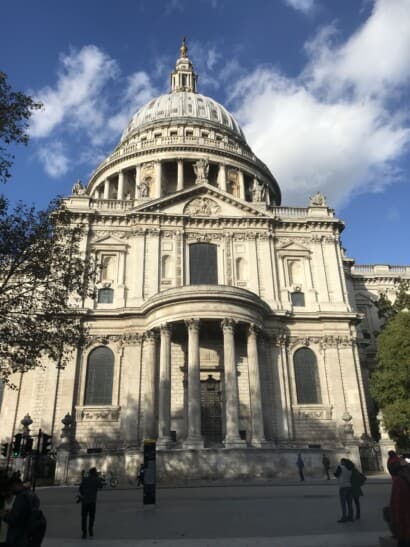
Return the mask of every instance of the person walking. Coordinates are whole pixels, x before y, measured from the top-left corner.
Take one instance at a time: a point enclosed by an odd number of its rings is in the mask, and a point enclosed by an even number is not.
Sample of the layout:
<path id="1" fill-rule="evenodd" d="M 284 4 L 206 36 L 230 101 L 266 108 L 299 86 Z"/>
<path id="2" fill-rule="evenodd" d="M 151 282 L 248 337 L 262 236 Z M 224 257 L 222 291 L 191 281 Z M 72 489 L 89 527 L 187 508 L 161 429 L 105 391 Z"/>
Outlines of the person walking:
<path id="1" fill-rule="evenodd" d="M 337 479 L 338 479 L 340 503 L 342 511 L 342 515 L 338 522 L 340 523 L 344 523 L 349 521 L 353 521 L 352 496 L 351 479 L 351 471 L 346 464 L 347 460 L 344 458 L 342 458 L 334 474 Z"/>
<path id="2" fill-rule="evenodd" d="M 351 460 L 346 460 L 346 466 L 351 472 L 351 490 L 352 500 L 354 504 L 355 508 L 355 520 L 359 520 L 361 515 L 360 498 L 363 494 L 362 487 L 366 480 L 366 477 L 359 471 Z"/>
<path id="3" fill-rule="evenodd" d="M 392 466 L 394 479 L 392 485 L 390 504 L 390 522 L 391 528 L 397 541 L 397 547 L 410 547 L 410 464 L 403 465 L 401 462 L 395 462 Z"/>
<path id="4" fill-rule="evenodd" d="M 8 527 L 7 523 L 3 520 L 3 516 L 9 511 L 11 510 L 14 500 L 13 494 L 12 494 L 10 481 L 5 476 L 1 478 L 0 491 L 0 547 L 7 547 L 6 539 L 7 540 Z"/>
<path id="5" fill-rule="evenodd" d="M 30 500 L 26 493 L 26 489 L 23 484 L 20 478 L 16 475 L 10 479 L 11 494 L 14 494 L 14 500 L 12 505 L 7 511 L 3 509 L 2 514 L 2 519 L 7 525 L 7 532 L 6 545 L 9 547 L 27 547 L 29 539 L 29 523 L 31 512 L 31 505 Z"/>
<path id="6" fill-rule="evenodd" d="M 397 454 L 394 450 L 389 450 L 388 453 L 387 467 L 390 474 L 393 480 L 396 475 L 397 475 L 397 470 L 399 469 L 399 465 L 396 465 L 397 463 L 401 465 L 403 463 L 402 460 Z"/>
<path id="7" fill-rule="evenodd" d="M 87 539 L 87 519 L 88 521 L 88 533 L 91 538 L 94 534 L 94 524 L 96 511 L 97 493 L 100 486 L 100 480 L 96 468 L 94 467 L 89 470 L 88 476 L 83 478 L 79 487 L 79 491 L 81 502 L 81 515 L 82 539 Z"/>
<path id="8" fill-rule="evenodd" d="M 330 468 L 330 461 L 326 454 L 323 454 L 322 457 L 322 463 L 325 475 L 328 481 L 329 479 L 330 481 L 330 476 L 329 472 Z"/>
<path id="9" fill-rule="evenodd" d="M 296 460 L 296 465 L 298 469 L 300 480 L 300 481 L 304 481 L 305 480 L 304 473 L 304 461 L 301 453 L 298 453 L 297 462 Z"/>

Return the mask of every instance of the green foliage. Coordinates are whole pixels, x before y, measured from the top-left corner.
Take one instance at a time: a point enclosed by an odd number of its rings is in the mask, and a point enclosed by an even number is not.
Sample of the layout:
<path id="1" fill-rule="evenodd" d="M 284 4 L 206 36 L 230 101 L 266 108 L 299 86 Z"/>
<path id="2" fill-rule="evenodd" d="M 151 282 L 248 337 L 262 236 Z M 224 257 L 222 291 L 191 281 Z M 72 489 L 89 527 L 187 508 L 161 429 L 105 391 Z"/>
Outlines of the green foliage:
<path id="1" fill-rule="evenodd" d="M 389 318 L 377 340 L 377 366 L 371 377 L 371 393 L 382 411 L 386 428 L 390 434 L 400 445 L 405 446 L 409 443 L 410 429 L 410 311 L 397 311 Z M 407 309 L 407 295 L 402 294 L 400 298 L 400 306 Z"/>
<path id="2" fill-rule="evenodd" d="M 397 289 L 396 296 L 394 303 L 390 301 L 386 294 L 384 293 L 381 294 L 376 302 L 376 306 L 378 310 L 378 314 L 380 318 L 388 319 L 394 316 L 398 312 L 404 309 L 408 309 L 410 312 L 410 282 L 407 280 L 401 280 L 399 285 Z"/>
<path id="3" fill-rule="evenodd" d="M 81 341 L 83 334 L 82 320 L 79 310 L 86 295 L 86 289 L 95 274 L 93 264 L 80 255 L 80 245 L 83 235 L 83 227 L 75 222 L 74 218 L 60 203 L 54 202 L 46 211 L 37 211 L 32 207 L 20 203 L 10 212 L 6 201 L 0 198 L 0 378 L 7 382 L 13 372 L 27 370 L 41 364 L 44 355 L 63 366 L 69 357 L 69 348 L 73 348 Z"/>
<path id="4" fill-rule="evenodd" d="M 36 102 L 30 97 L 21 92 L 12 91 L 11 87 L 7 81 L 7 75 L 0 71 L 0 142 L 6 145 L 17 143 L 27 144 L 29 138 L 28 131 L 28 121 L 31 116 L 33 111 L 40 109 L 42 105 Z M 5 182 L 11 176 L 10 169 L 12 165 L 13 155 L 7 152 L 5 147 L 0 144 L 0 182 Z"/>

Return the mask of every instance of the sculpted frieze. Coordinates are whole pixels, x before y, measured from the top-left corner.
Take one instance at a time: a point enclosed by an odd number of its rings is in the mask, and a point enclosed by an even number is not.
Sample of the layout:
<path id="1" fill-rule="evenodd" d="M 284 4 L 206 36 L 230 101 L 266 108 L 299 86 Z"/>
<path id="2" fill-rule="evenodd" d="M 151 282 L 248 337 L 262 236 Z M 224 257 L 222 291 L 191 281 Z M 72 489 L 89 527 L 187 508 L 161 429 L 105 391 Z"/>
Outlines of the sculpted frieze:
<path id="1" fill-rule="evenodd" d="M 205 197 L 195 198 L 189 202 L 187 204 L 184 209 L 184 214 L 192 216 L 212 216 L 220 213 L 221 209 L 219 205 L 213 200 L 209 198 Z"/>
<path id="2" fill-rule="evenodd" d="M 294 415 L 296 419 L 303 419 L 328 420 L 332 420 L 332 411 L 330 407 L 322 408 L 295 407 L 294 410 Z"/>
<path id="3" fill-rule="evenodd" d="M 77 422 L 115 422 L 119 420 L 120 416 L 120 408 L 85 408 L 76 408 L 76 416 Z"/>

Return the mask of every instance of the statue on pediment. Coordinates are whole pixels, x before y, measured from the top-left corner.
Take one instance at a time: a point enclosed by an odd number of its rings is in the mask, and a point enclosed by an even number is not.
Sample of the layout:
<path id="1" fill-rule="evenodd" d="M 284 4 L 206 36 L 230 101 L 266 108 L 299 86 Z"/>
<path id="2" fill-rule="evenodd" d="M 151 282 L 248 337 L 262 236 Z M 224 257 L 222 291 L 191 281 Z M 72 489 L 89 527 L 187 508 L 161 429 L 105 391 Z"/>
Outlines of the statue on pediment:
<path id="1" fill-rule="evenodd" d="M 151 179 L 149 178 L 142 180 L 138 186 L 139 196 L 141 198 L 145 198 L 149 197 L 149 194 Z"/>
<path id="2" fill-rule="evenodd" d="M 75 183 L 72 188 L 72 195 L 84 195 L 86 192 L 86 188 L 82 183 L 80 179 L 78 179 Z"/>
<path id="3" fill-rule="evenodd" d="M 322 193 L 318 191 L 312 196 L 310 198 L 309 206 L 312 207 L 327 207 L 327 203 L 326 198 Z"/>
<path id="4" fill-rule="evenodd" d="M 208 181 L 209 168 L 209 164 L 207 160 L 203 159 L 199 159 L 196 163 L 194 163 L 193 167 L 195 175 L 196 175 L 195 184 L 207 183 Z"/>
<path id="5" fill-rule="evenodd" d="M 265 198 L 266 192 L 266 188 L 264 183 L 256 179 L 254 179 L 254 180 L 251 192 L 252 194 L 252 201 L 255 202 L 263 202 Z"/>

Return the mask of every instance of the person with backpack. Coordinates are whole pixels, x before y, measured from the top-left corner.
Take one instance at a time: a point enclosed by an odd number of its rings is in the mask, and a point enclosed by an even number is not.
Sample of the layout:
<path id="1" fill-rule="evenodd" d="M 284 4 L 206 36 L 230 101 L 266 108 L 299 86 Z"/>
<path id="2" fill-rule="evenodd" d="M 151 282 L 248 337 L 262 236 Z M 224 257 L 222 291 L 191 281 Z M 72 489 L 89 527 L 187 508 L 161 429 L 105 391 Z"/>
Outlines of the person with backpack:
<path id="1" fill-rule="evenodd" d="M 363 494 L 362 488 L 361 488 L 367 479 L 363 474 L 359 471 L 351 460 L 346 460 L 346 465 L 351 471 L 351 488 L 352 498 L 355 508 L 355 520 L 359 520 L 361 515 L 360 498 Z"/>

